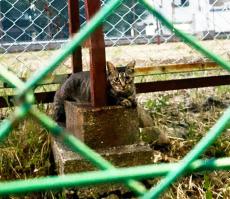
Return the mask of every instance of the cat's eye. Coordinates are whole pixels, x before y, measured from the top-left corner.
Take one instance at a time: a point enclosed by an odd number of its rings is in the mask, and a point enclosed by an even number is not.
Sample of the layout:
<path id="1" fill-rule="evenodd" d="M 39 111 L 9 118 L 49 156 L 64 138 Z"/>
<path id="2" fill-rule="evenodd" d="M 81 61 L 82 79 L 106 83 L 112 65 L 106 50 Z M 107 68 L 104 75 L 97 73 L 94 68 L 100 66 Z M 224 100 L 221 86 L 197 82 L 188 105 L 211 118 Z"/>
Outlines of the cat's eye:
<path id="1" fill-rule="evenodd" d="M 131 79 L 131 77 L 130 76 L 126 76 L 125 79 L 125 81 L 130 81 Z"/>
<path id="2" fill-rule="evenodd" d="M 113 80 L 116 82 L 120 81 L 119 80 L 119 78 L 117 77 Z"/>

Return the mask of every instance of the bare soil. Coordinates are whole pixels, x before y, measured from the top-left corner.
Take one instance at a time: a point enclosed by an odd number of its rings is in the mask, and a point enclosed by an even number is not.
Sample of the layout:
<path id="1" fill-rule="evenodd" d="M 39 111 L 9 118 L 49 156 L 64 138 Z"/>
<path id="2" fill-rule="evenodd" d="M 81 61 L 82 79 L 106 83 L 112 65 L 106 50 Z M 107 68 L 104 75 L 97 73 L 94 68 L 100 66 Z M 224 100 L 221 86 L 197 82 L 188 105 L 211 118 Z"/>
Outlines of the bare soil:
<path id="1" fill-rule="evenodd" d="M 203 61 L 208 60 L 197 52 L 182 42 L 177 42 L 173 43 L 163 43 L 159 45 L 155 44 L 137 45 L 120 46 L 106 47 L 106 59 L 112 62 L 116 65 L 123 65 L 132 60 L 135 60 L 137 63 L 137 67 L 145 67 L 157 65 L 161 64 L 184 63 L 193 63 L 199 61 Z M 36 70 L 41 67 L 47 66 L 50 61 L 60 53 L 60 50 L 49 51 L 43 50 L 45 51 L 33 52 L 27 52 L 4 54 L 0 54 L 0 61 L 1 65 L 9 68 L 13 71 L 19 76 L 27 77 Z M 224 59 L 229 60 L 230 58 L 230 40 L 212 40 L 210 41 L 201 41 L 201 44 L 213 52 L 223 57 Z M 71 66 L 70 57 L 64 62 L 62 63 L 56 71 L 56 73 L 67 73 L 71 72 Z M 83 49 L 83 60 L 84 70 L 88 69 L 89 65 L 89 53 L 88 49 Z"/>

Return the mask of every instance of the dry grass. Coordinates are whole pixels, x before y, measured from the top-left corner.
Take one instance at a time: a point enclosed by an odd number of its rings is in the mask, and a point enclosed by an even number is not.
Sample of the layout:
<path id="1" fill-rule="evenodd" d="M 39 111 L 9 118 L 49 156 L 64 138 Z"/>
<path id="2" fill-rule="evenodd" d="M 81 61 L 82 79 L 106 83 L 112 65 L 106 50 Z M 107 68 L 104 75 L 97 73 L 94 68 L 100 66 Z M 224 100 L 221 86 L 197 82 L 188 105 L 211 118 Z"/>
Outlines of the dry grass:
<path id="1" fill-rule="evenodd" d="M 30 117 L 16 125 L 14 129 L 6 139 L 0 143 L 0 181 L 4 182 L 9 180 L 24 179 L 34 178 L 51 175 L 55 173 L 52 159 L 52 155 L 50 145 L 51 142 L 49 134 L 47 130 L 41 127 L 41 125 L 34 120 L 34 119 Z M 27 199 L 32 198 L 54 198 L 55 193 L 49 192 L 44 193 L 39 193 L 29 194 L 25 196 L 12 196 L 8 198 L 23 198 Z M 4 110 L 9 113 L 13 110 Z"/>
<path id="2" fill-rule="evenodd" d="M 119 46 L 109 47 L 106 48 L 106 59 L 118 65 L 123 65 L 131 60 L 136 60 L 137 64 L 137 67 L 157 65 L 161 64 L 184 63 L 190 63 L 194 62 L 208 60 L 197 52 L 182 42 L 177 42 L 175 43 L 163 43 L 159 45 L 155 44 L 139 45 Z M 9 68 L 13 71 L 19 76 L 26 77 L 30 76 L 34 71 L 50 62 L 50 60 L 58 55 L 59 50 L 54 50 L 50 51 L 42 50 L 44 51 L 32 52 L 27 52 L 4 54 L 0 54 L 0 63 L 4 66 Z M 205 47 L 211 50 L 225 59 L 228 60 L 230 59 L 230 53 L 229 49 L 230 45 L 230 40 L 211 40 L 209 41 L 200 41 Z M 59 74 L 67 73 L 71 72 L 70 57 L 65 62 L 64 61 L 55 72 Z M 85 48 L 83 50 L 83 64 L 85 69 L 88 69 L 89 65 L 89 50 Z"/>
<path id="3" fill-rule="evenodd" d="M 153 149 L 157 151 L 157 162 L 176 162 L 184 157 L 210 128 L 224 111 L 224 107 L 230 105 L 230 98 L 229 96 L 230 90 L 229 86 L 221 86 L 223 87 L 187 90 L 150 94 L 147 96 L 139 96 L 139 100 L 151 114 L 153 121 L 153 126 L 163 132 L 168 133 L 170 140 L 170 144 L 161 146 L 154 144 L 152 144 Z M 196 198 L 230 198 L 230 177 L 230 172 L 226 171 L 219 171 L 210 173 L 206 172 L 195 174 L 182 178 L 171 186 L 170 190 L 165 193 L 162 198 L 174 199 L 175 198 L 185 199 Z M 228 130 L 214 142 L 202 156 L 201 158 L 211 158 L 228 157 L 230 154 L 230 131 Z M 210 97 L 218 102 L 214 106 L 207 102 Z M 150 180 L 150 184 L 155 184 L 158 180 Z"/>

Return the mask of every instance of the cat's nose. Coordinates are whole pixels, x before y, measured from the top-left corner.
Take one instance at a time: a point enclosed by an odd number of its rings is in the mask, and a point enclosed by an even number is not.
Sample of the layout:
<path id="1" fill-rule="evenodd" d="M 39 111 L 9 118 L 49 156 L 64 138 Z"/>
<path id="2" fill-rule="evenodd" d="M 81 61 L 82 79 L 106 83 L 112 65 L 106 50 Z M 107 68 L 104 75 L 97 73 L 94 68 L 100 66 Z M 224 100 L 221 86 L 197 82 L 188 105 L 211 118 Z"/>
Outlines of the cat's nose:
<path id="1" fill-rule="evenodd" d="M 125 93 L 128 89 L 128 86 L 126 85 L 124 86 L 123 87 L 123 91 L 125 91 Z"/>
<path id="2" fill-rule="evenodd" d="M 124 89 L 126 86 L 125 82 L 121 81 L 121 85 Z"/>

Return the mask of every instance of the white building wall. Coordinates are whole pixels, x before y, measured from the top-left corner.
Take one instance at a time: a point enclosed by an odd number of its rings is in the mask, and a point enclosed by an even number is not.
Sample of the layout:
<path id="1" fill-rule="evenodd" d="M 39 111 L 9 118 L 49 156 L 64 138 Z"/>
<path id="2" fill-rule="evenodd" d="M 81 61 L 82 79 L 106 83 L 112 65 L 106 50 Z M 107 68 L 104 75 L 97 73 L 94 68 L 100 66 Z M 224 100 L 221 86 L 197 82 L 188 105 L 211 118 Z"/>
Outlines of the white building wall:
<path id="1" fill-rule="evenodd" d="M 186 32 L 193 34 L 200 34 L 210 32 L 230 32 L 230 0 L 218 0 L 223 3 L 218 3 L 214 5 L 210 5 L 209 0 L 189 0 L 189 6 L 182 7 L 178 7 L 172 6 L 173 0 L 152 0 L 154 6 L 167 18 L 178 28 Z M 146 18 L 146 35 L 153 35 L 157 33 L 156 29 L 160 26 L 162 35 L 167 35 L 171 33 L 156 22 L 154 18 L 150 16 Z"/>

